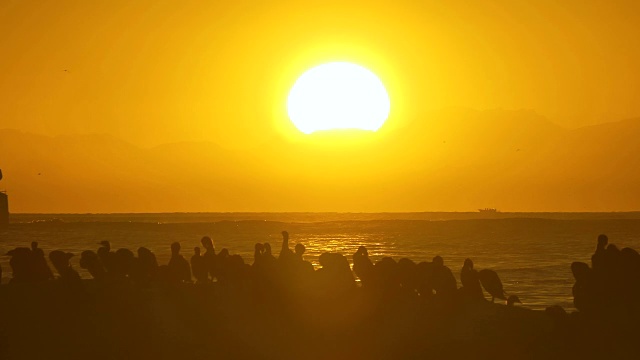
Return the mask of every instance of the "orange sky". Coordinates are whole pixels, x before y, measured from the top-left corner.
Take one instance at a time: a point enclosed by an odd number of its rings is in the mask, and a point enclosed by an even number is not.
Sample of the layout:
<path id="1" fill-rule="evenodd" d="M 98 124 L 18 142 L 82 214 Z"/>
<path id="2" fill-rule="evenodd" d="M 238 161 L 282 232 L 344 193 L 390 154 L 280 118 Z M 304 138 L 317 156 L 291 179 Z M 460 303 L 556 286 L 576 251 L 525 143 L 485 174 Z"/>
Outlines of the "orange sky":
<path id="1" fill-rule="evenodd" d="M 515 1 L 511 0 L 389 1 L 204 1 L 46 0 L 30 1 L 0 0 L 0 127 L 50 136 L 76 134 L 107 133 L 143 148 L 179 141 L 211 141 L 229 150 L 252 151 L 257 145 L 292 136 L 298 141 L 303 141 L 292 129 L 285 112 L 286 94 L 298 75 L 314 65 L 333 60 L 355 61 L 377 73 L 390 91 L 392 113 L 381 134 L 440 119 L 432 114 L 448 108 L 531 110 L 564 127 L 572 128 L 640 116 L 640 69 L 640 1 Z M 452 205 L 440 200 L 436 206 L 398 206 L 393 210 L 449 210 L 474 206 L 493 206 L 484 199 L 473 199 Z M 599 206 L 596 199 L 594 204 L 521 206 L 521 210 L 536 209 L 616 209 L 615 205 Z M 179 210 L 210 211 L 224 208 L 182 205 Z M 17 207 L 23 211 L 45 211 L 52 208 L 33 206 Z M 92 207 L 76 205 L 59 210 L 84 211 Z M 31 193 L 34 188 L 14 189 L 14 193 Z M 393 156 L 408 157 L 399 147 Z M 99 210 L 127 211 L 116 206 Z M 452 158 L 443 157 L 437 164 L 448 163 Z M 25 173 L 38 171 L 21 165 Z M 270 210 L 247 207 L 238 210 Z M 6 152 L 0 159 L 8 163 Z M 338 207 L 355 211 L 358 207 Z M 625 210 L 636 205 L 625 203 Z"/>
<path id="2" fill-rule="evenodd" d="M 639 83 L 640 46 L 636 45 L 640 27 L 640 4 L 636 1 L 403 1 L 168 1 L 136 1 L 104 0 L 88 1 L 0 1 L 0 123 L 0 127 L 15 128 L 46 134 L 108 132 L 140 145 L 154 145 L 177 140 L 212 140 L 217 142 L 250 143 L 273 128 L 274 114 L 282 109 L 286 93 L 298 74 L 311 65 L 334 59 L 353 60 L 376 71 L 390 89 L 397 122 L 422 116 L 428 111 L 450 106 L 480 109 L 532 109 L 559 124 L 575 126 L 640 116 Z"/>

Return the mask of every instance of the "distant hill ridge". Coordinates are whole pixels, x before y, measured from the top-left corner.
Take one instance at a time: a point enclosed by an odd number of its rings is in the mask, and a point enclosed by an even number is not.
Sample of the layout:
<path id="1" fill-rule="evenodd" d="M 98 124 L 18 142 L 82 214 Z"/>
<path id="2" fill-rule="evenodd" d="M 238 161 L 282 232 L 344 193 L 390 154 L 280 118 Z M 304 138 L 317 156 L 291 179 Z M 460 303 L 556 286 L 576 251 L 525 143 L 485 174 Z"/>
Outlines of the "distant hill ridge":
<path id="1" fill-rule="evenodd" d="M 379 141 L 332 151 L 273 137 L 244 151 L 228 150 L 209 142 L 182 142 L 142 148 L 107 134 L 73 135 L 50 137 L 8 129 L 0 130 L 0 165 L 5 175 L 4 185 L 10 193 L 12 212 L 118 212 L 231 211 L 470 211 L 488 206 L 507 211 L 630 211 L 639 210 L 640 157 L 640 118 L 567 130 L 530 111 L 452 111 L 427 116 L 389 133 Z"/>

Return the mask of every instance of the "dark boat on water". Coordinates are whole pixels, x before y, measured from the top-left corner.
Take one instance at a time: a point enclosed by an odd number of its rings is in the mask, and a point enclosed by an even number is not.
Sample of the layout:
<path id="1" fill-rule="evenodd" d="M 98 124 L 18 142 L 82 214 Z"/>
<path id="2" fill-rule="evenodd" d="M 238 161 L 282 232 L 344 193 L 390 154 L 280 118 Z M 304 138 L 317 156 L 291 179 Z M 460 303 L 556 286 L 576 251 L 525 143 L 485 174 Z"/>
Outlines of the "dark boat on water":
<path id="1" fill-rule="evenodd" d="M 485 208 L 483 209 L 478 209 L 479 212 L 484 213 L 496 213 L 499 211 L 495 208 Z"/>
<path id="2" fill-rule="evenodd" d="M 5 191 L 0 191 L 0 227 L 8 225 L 9 221 L 9 220 L 8 197 Z M 2 180 L 2 172 L 0 169 L 0 180 Z"/>

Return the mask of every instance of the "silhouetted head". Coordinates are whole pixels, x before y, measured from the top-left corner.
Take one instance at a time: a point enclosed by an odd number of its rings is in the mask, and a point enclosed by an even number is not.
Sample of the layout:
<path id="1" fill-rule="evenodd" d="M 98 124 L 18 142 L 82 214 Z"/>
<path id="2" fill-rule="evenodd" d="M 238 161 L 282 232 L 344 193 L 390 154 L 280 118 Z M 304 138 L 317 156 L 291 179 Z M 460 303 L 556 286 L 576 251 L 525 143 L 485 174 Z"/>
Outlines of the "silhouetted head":
<path id="1" fill-rule="evenodd" d="M 201 239 L 201 243 L 203 247 L 207 250 L 213 249 L 214 248 L 213 243 L 211 238 L 207 236 L 205 236 Z"/>
<path id="2" fill-rule="evenodd" d="M 199 247 L 195 247 L 194 249 L 194 253 L 196 256 L 200 256 L 200 254 L 201 252 Z"/>
<path id="3" fill-rule="evenodd" d="M 467 258 L 464 263 L 463 267 L 467 269 L 473 269 L 474 264 L 473 263 L 471 259 Z"/>
<path id="4" fill-rule="evenodd" d="M 151 256 L 154 254 L 148 248 L 144 247 L 139 247 L 137 251 L 138 257 L 146 257 Z"/>
<path id="5" fill-rule="evenodd" d="M 272 255 L 272 252 L 271 247 L 269 243 L 264 243 L 264 248 L 266 256 L 267 255 Z"/>
<path id="6" fill-rule="evenodd" d="M 395 260 L 393 258 L 389 257 L 383 257 L 382 259 L 378 260 L 375 264 L 375 268 L 378 273 L 381 273 L 387 275 L 395 275 L 395 273 L 397 269 L 397 264 Z"/>
<path id="7" fill-rule="evenodd" d="M 98 242 L 98 244 L 99 244 L 103 247 L 108 251 L 110 251 L 111 247 L 110 242 L 105 240 Z"/>
<path id="8" fill-rule="evenodd" d="M 93 277 L 100 276 L 103 271 L 102 266 L 99 261 L 98 255 L 94 252 L 90 250 L 86 250 L 81 253 L 80 261 L 79 259 L 79 264 L 81 268 L 89 270 L 89 271 Z"/>
<path id="9" fill-rule="evenodd" d="M 218 256 L 222 258 L 224 258 L 229 257 L 229 253 L 228 249 L 224 248 L 219 252 Z"/>
<path id="10" fill-rule="evenodd" d="M 289 233 L 286 231 L 282 231 L 282 235 L 284 240 L 288 240 L 289 238 Z"/>
<path id="11" fill-rule="evenodd" d="M 508 306 L 512 306 L 516 303 L 522 303 L 517 295 L 510 295 L 507 300 L 507 304 Z"/>
<path id="12" fill-rule="evenodd" d="M 620 255 L 620 251 L 615 244 L 609 244 L 606 249 L 606 253 L 610 255 L 616 257 Z"/>
<path id="13" fill-rule="evenodd" d="M 628 247 L 624 247 L 620 252 L 620 259 L 621 263 L 627 271 L 632 271 L 638 272 L 640 269 L 640 254 L 635 250 Z"/>
<path id="14" fill-rule="evenodd" d="M 364 256 L 368 256 L 368 251 L 365 246 L 359 246 L 358 251 L 357 249 L 356 254 L 359 254 Z"/>
<path id="15" fill-rule="evenodd" d="M 234 254 L 234 255 L 229 256 L 229 266 L 234 269 L 239 269 L 243 267 L 245 263 L 244 264 L 244 259 L 239 255 L 238 254 Z"/>
<path id="16" fill-rule="evenodd" d="M 31 243 L 31 249 L 35 251 L 37 248 L 38 250 L 38 242 L 34 241 L 32 242 Z"/>
<path id="17" fill-rule="evenodd" d="M 303 257 L 302 256 L 306 250 L 305 246 L 303 244 L 299 243 L 295 245 L 295 252 L 299 257 Z"/>
<path id="18" fill-rule="evenodd" d="M 600 234 L 598 237 L 598 248 L 600 248 L 604 249 L 608 243 L 608 239 L 607 235 L 604 234 Z"/>
<path id="19" fill-rule="evenodd" d="M 442 266 L 444 265 L 442 257 L 438 255 L 433 258 L 432 263 L 436 266 Z"/>
<path id="20" fill-rule="evenodd" d="M 11 250 L 6 253 L 7 256 L 16 257 L 24 257 L 29 256 L 30 252 L 29 248 L 23 247 L 18 247 Z"/>
<path id="21" fill-rule="evenodd" d="M 69 261 L 72 256 L 73 258 L 73 253 L 68 253 L 58 250 L 54 250 L 49 254 L 49 258 L 51 262 L 58 271 L 59 273 L 62 269 L 70 267 Z"/>
<path id="22" fill-rule="evenodd" d="M 175 242 L 171 244 L 171 250 L 172 254 L 176 255 L 179 254 L 181 247 L 180 243 L 179 242 Z"/>
<path id="23" fill-rule="evenodd" d="M 416 265 L 411 259 L 405 258 L 401 258 L 398 262 L 399 267 L 400 266 L 407 267 L 412 267 Z"/>
<path id="24" fill-rule="evenodd" d="M 129 258 L 127 259 L 133 258 L 135 257 L 132 251 L 126 248 L 119 248 L 115 253 L 118 257 L 123 258 Z"/>
<path id="25" fill-rule="evenodd" d="M 86 250 L 81 253 L 81 260 L 80 258 L 81 264 L 83 260 L 89 260 L 91 261 L 98 260 L 98 256 L 97 255 L 94 251 L 90 250 Z"/>
<path id="26" fill-rule="evenodd" d="M 265 250 L 263 249 L 265 248 L 263 244 L 261 243 L 256 243 L 254 247 L 256 253 L 260 253 Z"/>

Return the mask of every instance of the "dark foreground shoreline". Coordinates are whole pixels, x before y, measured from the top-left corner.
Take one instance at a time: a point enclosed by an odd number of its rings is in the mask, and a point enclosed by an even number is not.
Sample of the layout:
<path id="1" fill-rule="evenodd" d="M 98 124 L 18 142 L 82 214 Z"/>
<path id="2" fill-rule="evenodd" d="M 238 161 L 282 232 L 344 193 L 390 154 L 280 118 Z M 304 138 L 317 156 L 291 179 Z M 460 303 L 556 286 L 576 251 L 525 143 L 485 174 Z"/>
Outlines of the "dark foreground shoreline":
<path id="1" fill-rule="evenodd" d="M 37 284 L 12 284 L 0 286 L 0 359 L 381 359 L 536 359 L 635 358 L 639 353 L 637 342 L 640 332 L 635 321 L 627 317 L 588 318 L 578 312 L 567 315 L 550 309 L 546 312 L 482 301 L 458 303 L 426 303 L 415 297 L 398 294 L 383 298 L 372 296 L 361 287 L 337 297 L 269 296 L 259 298 L 243 292 L 222 288 L 216 284 L 157 284 L 144 289 L 128 286 L 100 286 L 93 280 L 83 280 L 84 291 L 71 293 L 60 281 Z"/>

